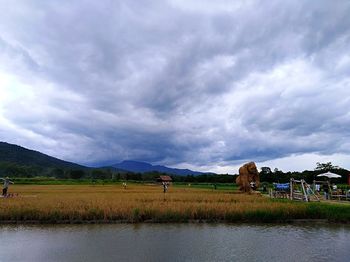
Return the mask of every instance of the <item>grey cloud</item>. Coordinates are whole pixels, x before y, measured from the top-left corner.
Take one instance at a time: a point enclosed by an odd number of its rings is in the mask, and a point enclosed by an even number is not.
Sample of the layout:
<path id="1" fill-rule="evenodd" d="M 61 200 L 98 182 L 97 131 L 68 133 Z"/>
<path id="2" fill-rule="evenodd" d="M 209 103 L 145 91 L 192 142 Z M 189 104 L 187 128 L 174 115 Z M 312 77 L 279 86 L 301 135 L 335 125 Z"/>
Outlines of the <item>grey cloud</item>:
<path id="1" fill-rule="evenodd" d="M 14 75 L 31 87 L 32 97 L 20 102 L 4 101 L 2 116 L 16 126 L 56 142 L 60 147 L 54 148 L 48 143 L 31 141 L 31 145 L 57 156 L 87 164 L 133 159 L 170 164 L 188 163 L 199 166 L 209 163 L 233 163 L 250 159 L 267 160 L 302 153 L 349 153 L 345 146 L 349 123 L 349 79 L 350 63 L 349 52 L 350 4 L 345 1 L 330 2 L 288 1 L 249 1 L 240 5 L 219 1 L 216 8 L 203 5 L 195 8 L 189 3 L 178 1 L 103 1 L 65 2 L 19 1 L 8 8 L 6 1 L 0 1 L 0 6 L 8 10 L 0 19 L 0 48 L 9 60 L 13 59 L 13 67 L 0 62 L 3 73 Z M 6 139 L 16 142 L 16 138 L 6 135 Z M 79 143 L 81 148 L 65 145 Z M 2 132 L 11 128 L 0 125 Z M 50 84 L 51 91 L 42 92 Z M 27 140 L 24 134 L 20 142 Z"/>

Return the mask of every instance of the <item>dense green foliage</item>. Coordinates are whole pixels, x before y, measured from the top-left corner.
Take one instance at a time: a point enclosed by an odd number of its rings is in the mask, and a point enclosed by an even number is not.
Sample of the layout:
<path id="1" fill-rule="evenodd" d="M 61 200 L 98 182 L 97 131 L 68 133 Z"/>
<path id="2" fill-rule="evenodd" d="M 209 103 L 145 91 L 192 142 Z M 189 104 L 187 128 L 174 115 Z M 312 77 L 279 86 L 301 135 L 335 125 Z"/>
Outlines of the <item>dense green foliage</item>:
<path id="1" fill-rule="evenodd" d="M 136 173 L 108 168 L 73 169 L 71 168 L 50 168 L 31 165 L 19 165 L 14 163 L 0 162 L 0 177 L 8 176 L 12 178 L 20 177 L 24 178 L 43 177 L 49 177 L 59 179 L 86 179 L 95 180 L 99 179 L 104 180 L 126 181 L 130 180 L 135 181 L 154 181 L 161 175 L 168 175 L 168 174 L 156 172 Z M 290 178 L 299 179 L 305 179 L 308 183 L 312 183 L 313 180 L 323 180 L 326 178 L 320 178 L 316 176 L 324 172 L 321 170 L 317 170 L 298 172 L 285 172 L 276 169 L 273 171 L 267 167 L 263 167 L 260 173 L 260 178 L 261 182 L 266 182 L 270 183 L 274 182 L 285 183 L 290 181 Z M 174 182 L 181 183 L 234 183 L 236 176 L 228 175 L 205 174 L 196 176 L 191 175 L 185 176 L 181 176 L 171 175 Z M 346 184 L 349 171 L 345 169 L 339 168 L 331 171 L 342 176 L 342 178 L 333 180 L 334 182 L 339 183 Z"/>
<path id="2" fill-rule="evenodd" d="M 299 179 L 305 179 L 307 183 L 311 183 L 315 180 L 324 180 L 327 178 L 321 177 L 317 177 L 317 175 L 328 171 L 342 176 L 342 178 L 331 180 L 338 183 L 346 184 L 350 171 L 345 169 L 334 166 L 333 167 L 329 161 L 328 163 L 324 164 L 317 163 L 317 167 L 313 170 L 306 170 L 302 172 L 284 172 L 276 168 L 273 172 L 269 167 L 261 167 L 260 178 L 261 182 L 266 182 L 273 183 L 271 182 L 285 183 L 290 181 L 290 178 Z"/>

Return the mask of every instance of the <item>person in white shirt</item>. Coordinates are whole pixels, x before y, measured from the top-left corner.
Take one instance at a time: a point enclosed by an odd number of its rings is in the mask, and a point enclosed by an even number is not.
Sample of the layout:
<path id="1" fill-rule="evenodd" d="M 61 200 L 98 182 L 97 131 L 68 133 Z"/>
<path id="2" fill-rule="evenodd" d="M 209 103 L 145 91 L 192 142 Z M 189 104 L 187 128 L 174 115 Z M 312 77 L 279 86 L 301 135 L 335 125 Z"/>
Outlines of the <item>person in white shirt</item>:
<path id="1" fill-rule="evenodd" d="M 316 191 L 319 192 L 320 192 L 320 184 L 316 184 L 315 187 Z"/>

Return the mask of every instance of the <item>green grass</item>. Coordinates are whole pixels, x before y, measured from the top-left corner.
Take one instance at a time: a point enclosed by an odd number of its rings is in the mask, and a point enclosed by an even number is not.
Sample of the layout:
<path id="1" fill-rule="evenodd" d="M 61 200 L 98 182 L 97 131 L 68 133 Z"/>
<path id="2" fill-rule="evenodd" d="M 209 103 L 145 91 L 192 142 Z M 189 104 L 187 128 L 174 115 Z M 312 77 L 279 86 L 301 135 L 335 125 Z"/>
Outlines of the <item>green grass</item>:
<path id="1" fill-rule="evenodd" d="M 125 181 L 123 180 L 119 180 L 121 181 L 106 179 L 105 180 L 99 179 L 61 179 L 42 177 L 38 177 L 34 178 L 17 178 L 11 179 L 18 185 L 119 185 Z M 171 184 L 175 187 L 191 188 L 204 189 L 210 189 L 214 190 L 214 183 L 193 183 L 175 182 Z M 216 183 L 216 190 L 235 190 L 238 188 L 235 184 L 229 183 Z M 129 184 L 141 184 L 156 183 L 153 181 L 138 181 L 130 180 L 126 182 Z"/>
<path id="2" fill-rule="evenodd" d="M 122 181 L 118 181 L 97 179 L 91 180 L 93 179 L 62 179 L 50 178 L 42 177 L 38 177 L 36 178 L 17 178 L 11 179 L 18 185 L 109 185 L 118 184 L 122 183 Z"/>

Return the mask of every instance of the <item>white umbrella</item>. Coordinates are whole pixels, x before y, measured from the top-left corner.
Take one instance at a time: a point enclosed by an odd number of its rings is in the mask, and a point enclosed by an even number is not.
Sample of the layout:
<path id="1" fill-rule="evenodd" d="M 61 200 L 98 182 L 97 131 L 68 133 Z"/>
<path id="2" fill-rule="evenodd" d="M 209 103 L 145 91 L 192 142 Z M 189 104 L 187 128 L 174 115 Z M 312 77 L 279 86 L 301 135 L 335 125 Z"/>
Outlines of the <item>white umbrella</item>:
<path id="1" fill-rule="evenodd" d="M 317 175 L 317 177 L 321 177 L 322 176 L 330 178 L 340 178 L 341 176 L 337 174 L 329 172 L 328 172 L 326 173 L 325 173 Z"/>

